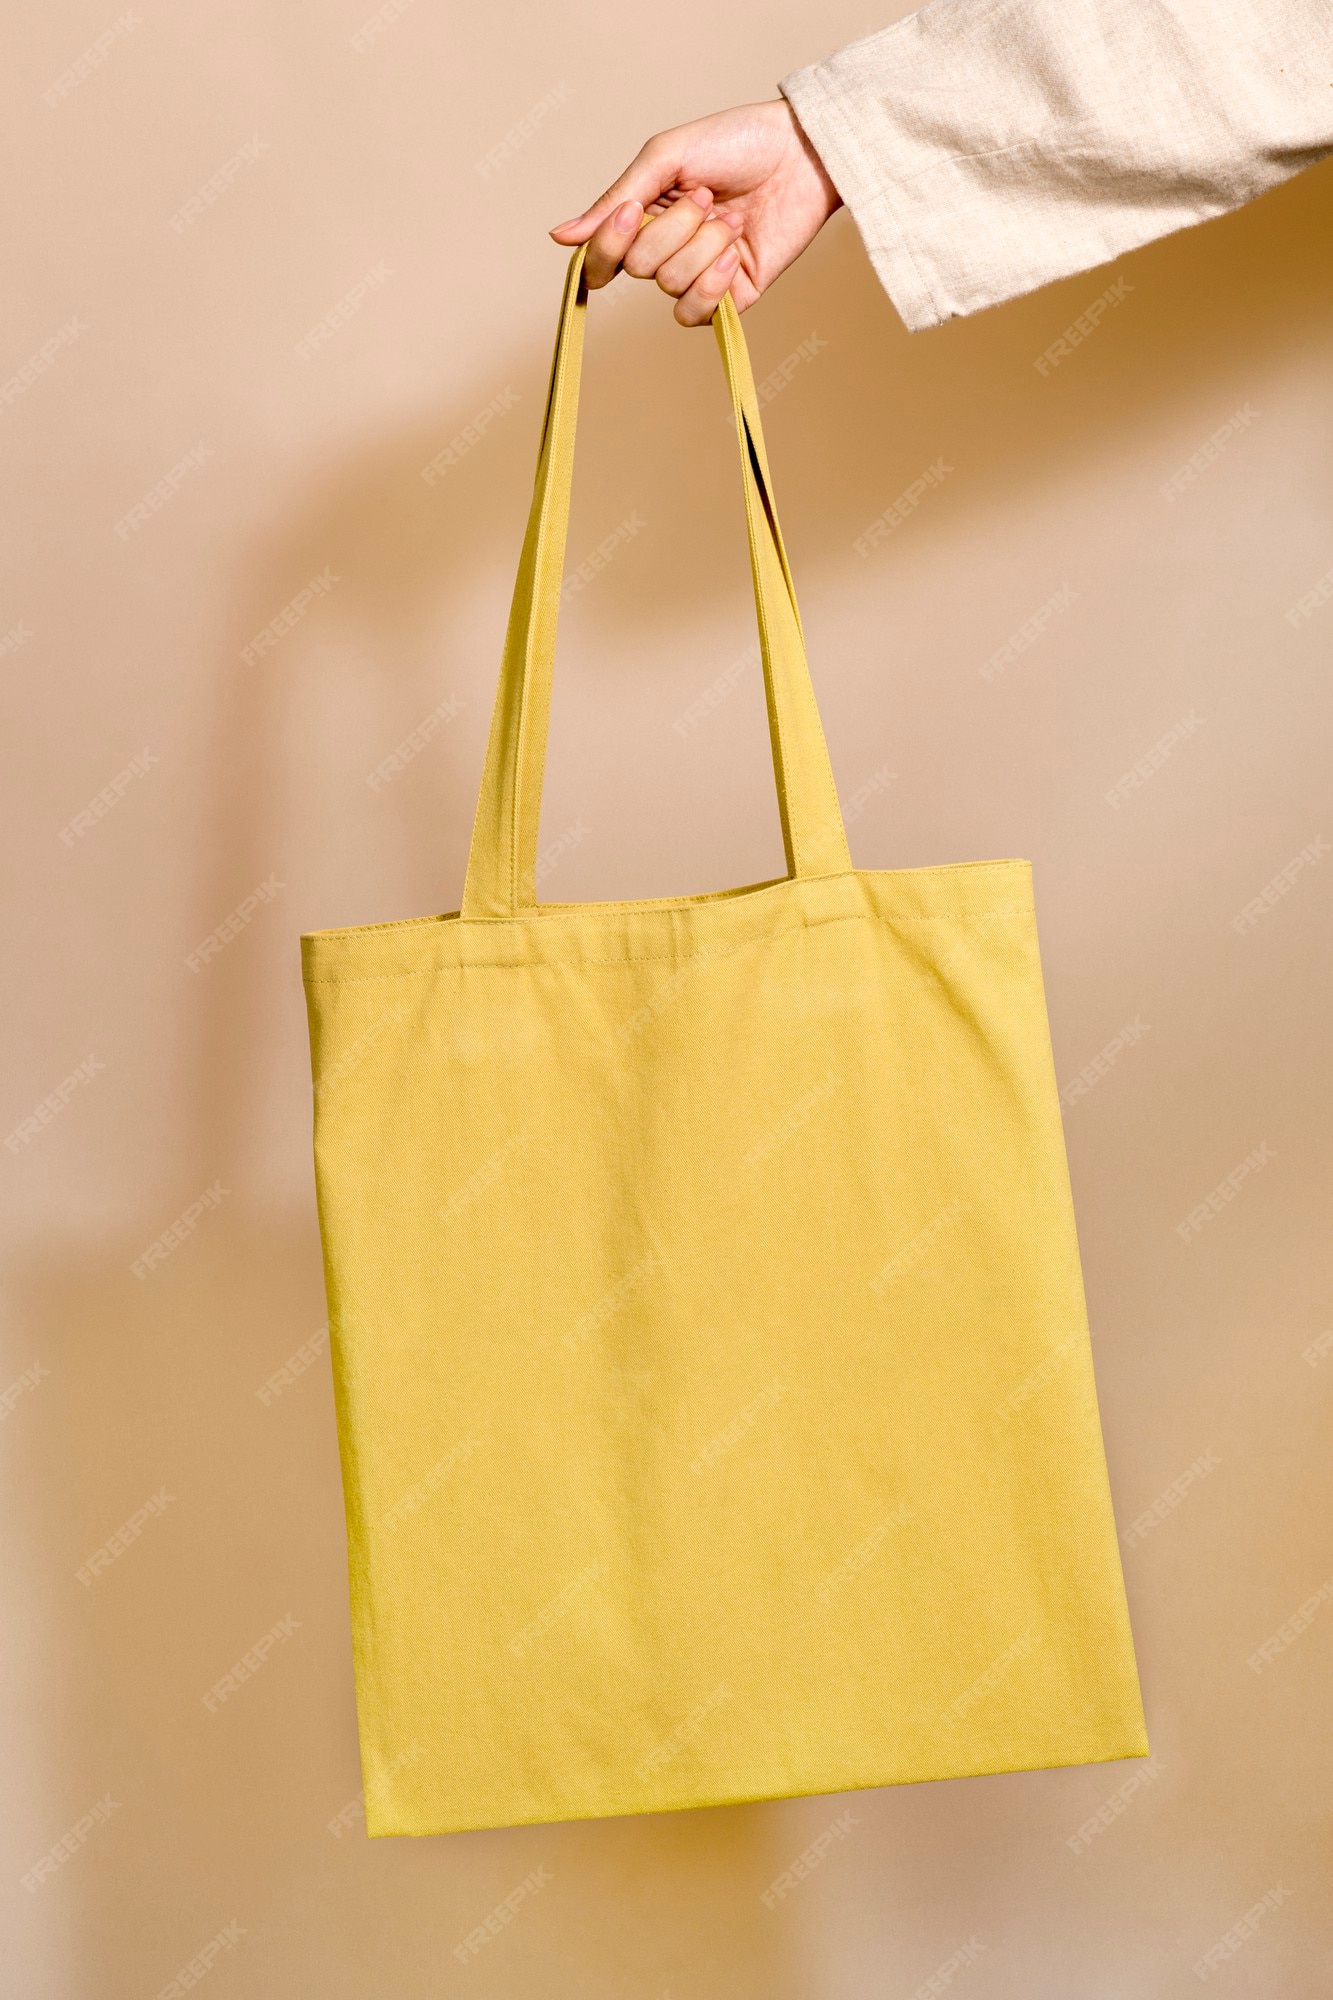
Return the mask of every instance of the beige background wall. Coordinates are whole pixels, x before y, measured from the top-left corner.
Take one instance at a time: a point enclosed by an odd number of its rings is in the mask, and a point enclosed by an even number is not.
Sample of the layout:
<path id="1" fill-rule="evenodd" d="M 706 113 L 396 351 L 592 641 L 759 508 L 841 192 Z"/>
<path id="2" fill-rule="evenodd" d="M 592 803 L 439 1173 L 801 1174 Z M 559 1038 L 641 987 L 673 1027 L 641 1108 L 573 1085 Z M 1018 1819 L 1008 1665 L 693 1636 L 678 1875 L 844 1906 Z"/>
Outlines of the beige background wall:
<path id="1" fill-rule="evenodd" d="M 1106 1766 L 692 1813 L 401 1842 L 326 1830 L 358 1792 L 340 1488 L 326 1356 L 267 1407 L 257 1390 L 323 1323 L 298 933 L 456 907 L 566 257 L 544 230 L 595 194 L 654 128 L 773 91 L 776 77 L 889 18 L 859 1 L 619 13 L 586 6 L 408 7 L 359 52 L 366 3 L 146 5 L 75 88 L 44 96 L 116 17 L 84 3 L 28 17 L 6 43 L 7 247 L 0 383 L 77 322 L 0 411 L 8 473 L 0 668 L 9 769 L 4 1205 L 10 1244 L 4 1375 L 4 1984 L 26 2000 L 151 1997 L 230 1923 L 209 1998 L 907 2000 L 952 1960 L 958 2000 L 1163 2000 L 1197 1990 L 1192 1964 L 1272 1890 L 1287 1891 L 1210 1981 L 1223 1993 L 1315 2000 L 1333 1981 L 1327 1826 L 1333 1601 L 1287 1623 L 1333 1576 L 1326 1475 L 1333 1313 L 1328 1224 L 1330 861 L 1321 856 L 1243 933 L 1231 921 L 1301 851 L 1333 836 L 1329 726 L 1333 602 L 1296 626 L 1285 614 L 1333 566 L 1333 168 L 1320 168 L 1249 210 L 982 317 L 907 337 L 843 215 L 745 322 L 759 377 L 819 336 L 767 413 L 768 440 L 843 801 L 888 767 L 851 833 L 862 866 L 1032 856 L 1059 1076 L 1071 1082 L 1128 1026 L 1144 1022 L 1066 1120 L 1113 1487 L 1124 1533 L 1199 1460 L 1196 1480 L 1124 1553 L 1156 1763 Z M 561 900 L 711 889 L 781 871 L 760 689 L 753 667 L 696 731 L 672 725 L 752 641 L 739 485 L 714 337 L 680 330 L 656 290 L 623 282 L 593 300 L 571 562 L 636 510 L 645 526 L 565 614 L 543 839 L 566 844 L 543 889 Z M 856 1827 L 774 1914 L 758 1894 L 847 1805 Z M 259 1636 L 290 1615 L 298 1625 L 238 1698 L 210 1716 L 200 1697 Z M 951 472 L 871 559 L 853 538 L 941 455 Z M 535 1867 L 550 1883 L 469 1966 L 452 1948 Z M 1117 277 L 1131 287 L 1076 354 L 1043 378 L 1035 359 Z M 509 413 L 434 487 L 420 471 L 484 407 L 509 392 Z M 432 709 L 458 707 L 400 778 L 375 791 L 367 775 Z M 1159 489 L 1213 430 L 1253 410 L 1205 474 L 1173 503 Z M 186 956 L 270 877 L 282 885 L 202 972 Z M 1272 1157 L 1193 1239 L 1176 1227 L 1250 1153 Z M 215 1184 L 226 1192 L 147 1279 L 131 1264 Z M 254 637 L 324 571 L 337 578 L 276 646 L 246 660 Z M 1032 613 L 1064 591 L 1068 602 L 1002 675 L 980 670 Z M 161 1511 L 89 1586 L 78 1567 L 164 1489 Z M 368 273 L 364 303 L 307 359 L 296 345 Z M 544 99 L 537 133 L 489 176 L 476 163 Z M 1171 754 L 1116 808 L 1105 795 L 1173 729 Z M 62 829 L 146 750 L 114 806 L 62 841 Z M 130 508 L 195 451 L 171 499 L 118 536 Z M 171 218 L 238 153 L 231 185 L 177 231 Z M 91 1056 L 58 1116 L 22 1125 Z M 28 1889 L 21 1882 L 82 1821 L 84 1835 Z M 1246 1662 L 1285 1623 L 1290 1637 L 1258 1675 Z"/>

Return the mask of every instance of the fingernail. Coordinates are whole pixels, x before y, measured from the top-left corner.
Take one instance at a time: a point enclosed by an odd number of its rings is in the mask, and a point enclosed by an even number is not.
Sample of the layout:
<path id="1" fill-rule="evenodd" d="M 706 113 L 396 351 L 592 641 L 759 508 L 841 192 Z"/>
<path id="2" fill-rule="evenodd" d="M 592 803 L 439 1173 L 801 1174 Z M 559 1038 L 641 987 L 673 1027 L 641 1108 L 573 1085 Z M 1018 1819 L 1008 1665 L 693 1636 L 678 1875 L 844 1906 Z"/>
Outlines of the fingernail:
<path id="1" fill-rule="evenodd" d="M 613 217 L 613 227 L 619 232 L 625 232 L 636 227 L 643 212 L 641 204 L 636 198 L 625 202 L 617 209 Z"/>
<path id="2" fill-rule="evenodd" d="M 723 251 L 715 261 L 718 271 L 724 273 L 730 272 L 738 262 L 739 252 L 734 246 Z"/>
<path id="3" fill-rule="evenodd" d="M 706 210 L 712 207 L 713 201 L 712 191 L 705 188 L 693 190 L 689 198 Z"/>
<path id="4" fill-rule="evenodd" d="M 553 226 L 553 231 L 566 229 L 572 226 L 581 219 L 578 217 L 572 217 Z"/>

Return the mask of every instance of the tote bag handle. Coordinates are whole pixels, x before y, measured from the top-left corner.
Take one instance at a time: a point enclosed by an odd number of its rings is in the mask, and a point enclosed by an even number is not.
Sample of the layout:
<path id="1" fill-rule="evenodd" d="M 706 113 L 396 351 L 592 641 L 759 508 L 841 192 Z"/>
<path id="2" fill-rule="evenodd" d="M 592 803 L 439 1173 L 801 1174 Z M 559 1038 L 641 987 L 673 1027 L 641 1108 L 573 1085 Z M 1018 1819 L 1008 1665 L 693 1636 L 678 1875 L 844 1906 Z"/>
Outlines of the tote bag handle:
<path id="1" fill-rule="evenodd" d="M 537 845 L 559 607 L 569 512 L 587 295 L 582 244 L 569 261 L 550 376 L 534 493 L 513 596 L 460 913 L 463 919 L 513 918 L 535 907 Z M 726 372 L 740 447 L 751 563 L 774 765 L 789 880 L 847 872 L 851 863 L 827 749 L 809 674 L 799 611 L 776 512 L 751 369 L 738 313 L 729 292 L 721 298 L 712 321 Z"/>

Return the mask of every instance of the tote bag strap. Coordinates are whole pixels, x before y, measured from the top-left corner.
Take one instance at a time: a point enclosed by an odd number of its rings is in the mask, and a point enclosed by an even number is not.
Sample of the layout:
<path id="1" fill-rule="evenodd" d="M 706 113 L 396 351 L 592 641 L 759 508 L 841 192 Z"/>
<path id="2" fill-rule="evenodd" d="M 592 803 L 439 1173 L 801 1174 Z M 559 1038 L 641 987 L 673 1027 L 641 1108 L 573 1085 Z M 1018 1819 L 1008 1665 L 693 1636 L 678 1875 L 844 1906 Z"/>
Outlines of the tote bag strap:
<path id="1" fill-rule="evenodd" d="M 512 918 L 534 907 L 537 847 L 554 660 L 570 500 L 587 293 L 583 268 L 586 245 L 577 247 L 569 261 L 549 382 L 534 493 L 511 606 L 460 914 L 464 918 Z M 729 292 L 723 296 L 712 321 L 726 372 L 741 455 L 750 555 L 771 739 L 788 875 L 793 880 L 846 872 L 851 863 L 826 744 L 807 667 L 802 624 L 776 512 L 751 369 L 738 313 Z"/>

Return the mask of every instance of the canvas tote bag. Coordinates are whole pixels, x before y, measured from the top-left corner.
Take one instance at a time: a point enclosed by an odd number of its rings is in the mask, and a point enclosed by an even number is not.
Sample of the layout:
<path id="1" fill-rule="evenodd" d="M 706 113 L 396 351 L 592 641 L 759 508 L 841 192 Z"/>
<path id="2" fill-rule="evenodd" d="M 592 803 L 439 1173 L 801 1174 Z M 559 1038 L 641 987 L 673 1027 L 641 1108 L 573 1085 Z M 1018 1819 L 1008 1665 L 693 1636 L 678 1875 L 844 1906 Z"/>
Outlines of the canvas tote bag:
<path id="1" fill-rule="evenodd" d="M 414 1834 L 679 1808 L 1145 1755 L 1147 1748 L 1099 1420 L 1027 861 L 880 870 L 853 869 L 811 684 L 741 326 L 729 294 L 713 318 L 735 416 L 787 875 L 723 893 L 582 904 L 536 903 L 534 871 L 587 297 L 581 248 L 569 260 L 540 448 L 460 912 L 315 933 L 302 940 L 313 1061 L 315 1157 L 347 1519 L 357 1701 L 369 1833 Z"/>

